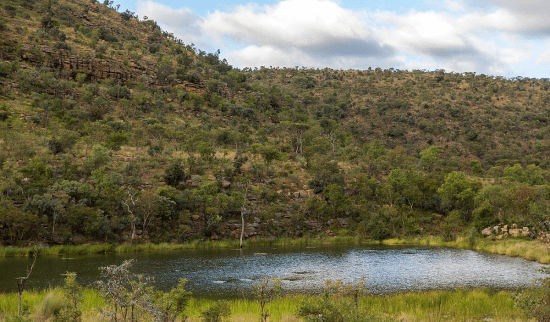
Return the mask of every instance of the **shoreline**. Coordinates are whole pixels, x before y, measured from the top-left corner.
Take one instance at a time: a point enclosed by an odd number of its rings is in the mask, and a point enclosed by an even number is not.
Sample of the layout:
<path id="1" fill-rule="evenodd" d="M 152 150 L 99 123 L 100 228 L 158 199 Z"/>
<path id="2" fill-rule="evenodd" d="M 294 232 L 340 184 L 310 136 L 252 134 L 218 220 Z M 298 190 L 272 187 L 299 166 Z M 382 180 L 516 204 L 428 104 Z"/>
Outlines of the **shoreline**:
<path id="1" fill-rule="evenodd" d="M 513 257 L 519 257 L 544 264 L 550 264 L 550 246 L 537 240 L 529 240 L 517 238 L 511 238 L 500 240 L 476 239 L 471 241 L 461 236 L 454 241 L 445 241 L 442 237 L 432 236 L 419 238 L 397 239 L 388 239 L 381 242 L 365 239 L 355 236 L 337 236 L 326 238 L 309 238 L 305 237 L 299 238 L 259 239 L 243 241 L 243 247 L 266 246 L 306 246 L 346 244 L 350 245 L 427 246 L 466 249 L 481 251 Z M 39 256 L 85 255 L 90 254 L 125 253 L 160 251 L 170 251 L 202 249 L 239 248 L 239 240 L 233 240 L 205 241 L 195 240 L 189 242 L 176 244 L 164 243 L 156 244 L 152 243 L 136 244 L 108 244 L 61 245 L 41 247 L 37 247 Z M 32 257 L 35 250 L 34 246 L 22 247 L 0 246 L 0 258 L 15 257 Z"/>

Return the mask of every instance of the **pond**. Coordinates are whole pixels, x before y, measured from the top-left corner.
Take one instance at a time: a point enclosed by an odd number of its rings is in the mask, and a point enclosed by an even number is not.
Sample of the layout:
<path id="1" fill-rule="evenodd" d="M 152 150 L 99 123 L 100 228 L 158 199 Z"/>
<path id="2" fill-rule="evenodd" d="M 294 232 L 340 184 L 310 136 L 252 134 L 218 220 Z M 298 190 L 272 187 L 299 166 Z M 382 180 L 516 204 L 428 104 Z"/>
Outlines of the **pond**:
<path id="1" fill-rule="evenodd" d="M 531 286 L 533 280 L 544 276 L 539 272 L 540 264 L 521 259 L 468 250 L 428 247 L 419 247 L 323 245 L 312 247 L 257 247 L 240 250 L 224 249 L 96 255 L 61 257 L 42 257 L 38 259 L 33 273 L 27 284 L 29 289 L 60 285 L 63 279 L 62 274 L 68 271 L 76 272 L 82 284 L 89 285 L 100 276 L 98 267 L 119 264 L 128 259 L 137 259 L 132 271 L 154 278 L 156 287 L 167 290 L 176 285 L 179 278 L 183 277 L 189 280 L 188 287 L 197 297 L 224 298 L 248 296 L 252 286 L 264 277 L 277 277 L 281 279 L 283 288 L 286 292 L 317 293 L 321 291 L 327 279 L 341 279 L 345 282 L 358 282 L 362 276 L 366 277 L 365 286 L 370 293 L 379 294 L 424 290 L 486 287 L 497 289 L 519 289 Z M 0 258 L 0 292 L 12 292 L 16 290 L 15 278 L 24 275 L 32 259 L 18 258 Z"/>

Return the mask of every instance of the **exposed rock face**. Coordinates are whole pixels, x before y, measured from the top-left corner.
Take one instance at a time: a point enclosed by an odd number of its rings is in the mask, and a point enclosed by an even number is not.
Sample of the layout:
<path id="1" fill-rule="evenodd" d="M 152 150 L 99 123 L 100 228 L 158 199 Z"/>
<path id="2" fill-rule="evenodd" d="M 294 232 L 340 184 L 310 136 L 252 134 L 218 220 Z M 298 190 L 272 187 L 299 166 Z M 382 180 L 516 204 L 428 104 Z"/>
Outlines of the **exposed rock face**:
<path id="1" fill-rule="evenodd" d="M 22 46 L 21 58 L 38 67 L 46 67 L 66 75 L 73 80 L 79 72 L 85 74 L 93 81 L 108 79 L 113 79 L 124 82 L 130 79 L 137 79 L 143 75 L 154 74 L 153 70 L 148 70 L 144 67 L 133 64 L 126 66 L 115 61 L 109 61 L 101 59 L 88 58 L 84 58 L 72 55 L 68 51 L 55 49 L 51 47 L 42 45 L 36 46 L 26 44 Z M 152 79 L 151 82 L 156 83 L 156 80 Z"/>
<path id="2" fill-rule="evenodd" d="M 36 45 L 24 44 L 21 49 L 21 58 L 26 61 L 37 67 L 46 67 L 53 71 L 56 71 L 70 79 L 75 79 L 77 74 L 85 74 L 92 81 L 96 81 L 106 79 L 113 79 L 120 83 L 124 83 L 128 80 L 136 80 L 140 79 L 146 82 L 148 86 L 157 85 L 161 85 L 157 79 L 156 74 L 153 67 L 141 66 L 131 62 L 127 65 L 121 64 L 121 61 L 90 58 L 84 58 L 79 56 L 73 55 L 67 50 L 57 49 L 43 45 Z M 202 96 L 207 94 L 204 83 L 193 83 L 186 81 L 179 81 L 174 87 L 183 89 L 187 92 L 192 92 Z M 223 97 L 232 97 L 228 88 L 222 87 L 220 91 Z"/>

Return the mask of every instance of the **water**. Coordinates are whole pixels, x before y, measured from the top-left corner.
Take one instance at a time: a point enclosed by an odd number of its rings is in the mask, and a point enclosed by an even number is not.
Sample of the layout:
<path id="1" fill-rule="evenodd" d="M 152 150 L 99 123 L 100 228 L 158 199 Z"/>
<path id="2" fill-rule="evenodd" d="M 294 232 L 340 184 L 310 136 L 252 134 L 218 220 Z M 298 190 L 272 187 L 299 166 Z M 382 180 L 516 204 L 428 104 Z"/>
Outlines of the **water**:
<path id="1" fill-rule="evenodd" d="M 497 289 L 519 289 L 531 286 L 533 280 L 544 276 L 538 271 L 542 265 L 522 259 L 466 250 L 426 247 L 350 246 L 333 245 L 313 247 L 261 247 L 247 248 L 242 251 L 227 249 L 204 250 L 76 256 L 66 258 L 44 257 L 38 259 L 35 269 L 27 284 L 28 288 L 42 288 L 61 284 L 64 272 L 71 271 L 77 272 L 80 282 L 87 286 L 99 277 L 98 266 L 118 265 L 127 259 L 137 259 L 132 271 L 154 277 L 156 287 L 167 290 L 176 285 L 180 277 L 189 279 L 188 289 L 197 297 L 224 298 L 247 295 L 253 284 L 257 283 L 264 277 L 277 277 L 281 279 L 283 288 L 286 292 L 317 293 L 322 291 L 326 279 L 341 279 L 345 282 L 357 282 L 365 275 L 365 285 L 371 293 L 378 294 L 424 290 L 486 287 Z M 17 258 L 0 259 L 0 292 L 16 291 L 15 277 L 24 276 L 31 259 Z"/>

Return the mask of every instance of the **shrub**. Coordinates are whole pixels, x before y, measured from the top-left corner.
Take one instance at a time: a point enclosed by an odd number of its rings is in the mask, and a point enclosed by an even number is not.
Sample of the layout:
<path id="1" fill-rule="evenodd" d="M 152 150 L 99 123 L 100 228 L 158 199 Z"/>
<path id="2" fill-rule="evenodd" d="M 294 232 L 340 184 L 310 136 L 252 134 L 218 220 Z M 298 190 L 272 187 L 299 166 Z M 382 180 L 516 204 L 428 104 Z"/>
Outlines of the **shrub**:
<path id="1" fill-rule="evenodd" d="M 178 162 L 174 163 L 169 167 L 165 170 L 164 179 L 166 183 L 167 184 L 174 187 L 178 187 L 186 178 L 185 172 L 184 169 L 180 163 L 181 162 Z"/>
<path id="2" fill-rule="evenodd" d="M 41 319 L 46 320 L 54 318 L 65 308 L 70 304 L 62 297 L 56 296 L 52 293 L 48 293 L 37 309 L 36 315 L 40 317 Z"/>
<path id="3" fill-rule="evenodd" d="M 227 317 L 229 317 L 231 313 L 230 310 L 229 306 L 227 302 L 220 301 L 215 304 L 207 309 L 201 311 L 201 315 L 202 319 L 206 322 L 218 322 L 222 321 L 222 318 Z"/>
<path id="4" fill-rule="evenodd" d="M 539 287 L 535 287 L 514 295 L 513 297 L 516 306 L 524 310 L 525 314 L 530 318 L 534 318 L 537 322 L 550 322 L 550 277 L 541 278 L 536 281 Z M 545 274 L 550 274 L 550 267 L 545 267 L 541 269 Z"/>

